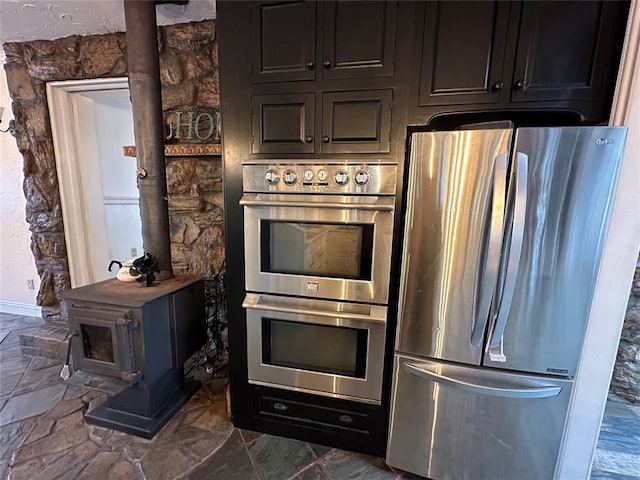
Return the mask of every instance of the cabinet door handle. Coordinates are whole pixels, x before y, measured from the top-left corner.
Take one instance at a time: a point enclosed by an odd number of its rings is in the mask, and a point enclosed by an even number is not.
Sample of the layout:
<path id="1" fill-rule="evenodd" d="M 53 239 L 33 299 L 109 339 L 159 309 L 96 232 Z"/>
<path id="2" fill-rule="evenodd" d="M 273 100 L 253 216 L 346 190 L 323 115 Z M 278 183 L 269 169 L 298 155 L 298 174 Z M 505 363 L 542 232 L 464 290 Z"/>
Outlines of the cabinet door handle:
<path id="1" fill-rule="evenodd" d="M 307 143 L 311 143 L 313 141 L 313 137 L 310 135 L 308 135 L 304 137 L 304 141 Z"/>
<path id="2" fill-rule="evenodd" d="M 308 61 L 305 63 L 306 67 L 310 70 L 313 70 L 315 66 L 314 62 L 312 61 Z"/>
<path id="3" fill-rule="evenodd" d="M 349 415 L 344 414 L 339 416 L 339 421 L 346 424 L 352 424 L 353 422 L 353 417 L 352 417 Z"/>
<path id="4" fill-rule="evenodd" d="M 497 81 L 492 85 L 492 89 L 495 91 L 501 90 L 504 86 L 504 83 L 501 81 Z"/>
<path id="5" fill-rule="evenodd" d="M 327 135 L 323 135 L 321 138 L 322 142 L 325 143 L 329 143 L 329 137 Z"/>
<path id="6" fill-rule="evenodd" d="M 524 90 L 528 88 L 529 87 L 529 83 L 524 79 L 517 81 L 515 85 L 518 88 Z"/>
<path id="7" fill-rule="evenodd" d="M 323 65 L 325 68 L 326 69 L 330 69 L 332 65 L 330 61 L 325 61 L 324 60 Z"/>
<path id="8" fill-rule="evenodd" d="M 283 412 L 288 410 L 288 406 L 282 403 L 278 402 L 273 404 L 273 409 L 280 412 Z"/>

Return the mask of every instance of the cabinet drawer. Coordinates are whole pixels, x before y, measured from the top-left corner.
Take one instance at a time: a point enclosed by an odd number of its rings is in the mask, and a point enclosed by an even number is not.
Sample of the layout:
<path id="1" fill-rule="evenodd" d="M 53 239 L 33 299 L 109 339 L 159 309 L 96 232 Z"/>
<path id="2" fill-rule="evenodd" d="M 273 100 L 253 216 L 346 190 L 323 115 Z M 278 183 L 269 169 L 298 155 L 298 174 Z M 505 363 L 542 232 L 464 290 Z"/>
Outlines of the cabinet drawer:
<path id="1" fill-rule="evenodd" d="M 367 432 L 371 429 L 371 420 L 370 415 L 343 410 L 329 408 L 267 396 L 260 397 L 260 405 L 261 413 L 301 421 L 307 423 L 313 423 L 327 425 L 352 430 Z"/>

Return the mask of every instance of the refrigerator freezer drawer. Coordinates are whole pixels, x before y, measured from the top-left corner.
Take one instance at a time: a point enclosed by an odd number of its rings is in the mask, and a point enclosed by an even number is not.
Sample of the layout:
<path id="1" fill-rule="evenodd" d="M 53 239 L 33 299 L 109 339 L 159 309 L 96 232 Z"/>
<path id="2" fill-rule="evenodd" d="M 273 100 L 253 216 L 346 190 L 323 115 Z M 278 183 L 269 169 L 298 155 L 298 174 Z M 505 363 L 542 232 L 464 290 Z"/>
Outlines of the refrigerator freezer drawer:
<path id="1" fill-rule="evenodd" d="M 545 377 L 507 373 L 475 367 L 465 367 L 396 354 L 394 363 L 393 400 L 387 459 L 389 465 L 436 480 L 498 480 L 553 479 L 573 382 L 567 380 L 550 379 Z"/>

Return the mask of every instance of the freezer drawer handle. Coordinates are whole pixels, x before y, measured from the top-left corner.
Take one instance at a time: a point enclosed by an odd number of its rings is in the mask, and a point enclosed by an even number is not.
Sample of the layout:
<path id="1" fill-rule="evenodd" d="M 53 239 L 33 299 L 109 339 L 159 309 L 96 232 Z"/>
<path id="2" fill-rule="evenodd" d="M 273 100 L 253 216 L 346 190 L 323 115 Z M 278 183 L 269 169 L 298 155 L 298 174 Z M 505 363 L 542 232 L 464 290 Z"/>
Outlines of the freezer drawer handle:
<path id="1" fill-rule="evenodd" d="M 528 193 L 528 158 L 526 154 L 517 151 L 513 175 L 515 185 L 510 182 L 508 195 L 513 204 L 513 221 L 503 290 L 499 303 L 497 317 L 493 334 L 490 343 L 491 348 L 499 347 L 508 319 L 511 305 L 514 295 L 522 251 L 526 210 L 526 204 Z M 511 188 L 514 189 L 512 198 Z"/>
<path id="2" fill-rule="evenodd" d="M 464 380 L 446 376 L 407 362 L 403 362 L 403 367 L 408 373 L 440 383 L 448 385 L 472 392 L 485 395 L 510 398 L 519 398 L 523 399 L 530 398 L 544 398 L 556 396 L 561 392 L 561 387 L 553 386 L 529 387 L 514 387 L 510 386 L 500 387 L 475 384 Z"/>
<path id="3" fill-rule="evenodd" d="M 471 336 L 471 343 L 477 347 L 482 347 L 487 322 L 498 275 L 504 225 L 504 212 L 507 168 L 507 153 L 498 155 L 495 159 L 491 213 L 488 239 L 484 277 L 482 280 L 479 306 L 475 313 L 474 325 Z"/>

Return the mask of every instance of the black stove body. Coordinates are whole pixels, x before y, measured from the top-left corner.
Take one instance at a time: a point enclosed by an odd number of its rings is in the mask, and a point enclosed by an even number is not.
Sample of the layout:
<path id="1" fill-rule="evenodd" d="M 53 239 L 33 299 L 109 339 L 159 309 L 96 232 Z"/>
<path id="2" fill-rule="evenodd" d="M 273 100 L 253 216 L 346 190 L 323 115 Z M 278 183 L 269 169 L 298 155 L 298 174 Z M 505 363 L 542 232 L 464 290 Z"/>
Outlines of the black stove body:
<path id="1" fill-rule="evenodd" d="M 70 332 L 74 334 L 72 348 L 74 370 L 109 377 L 122 387 L 119 392 L 109 395 L 106 401 L 85 415 L 87 422 L 150 439 L 199 388 L 199 382 L 184 379 L 184 362 L 205 344 L 207 338 L 203 281 L 197 277 L 174 277 L 146 288 L 137 282 L 126 283 L 113 279 L 69 290 L 63 296 L 68 315 Z"/>

